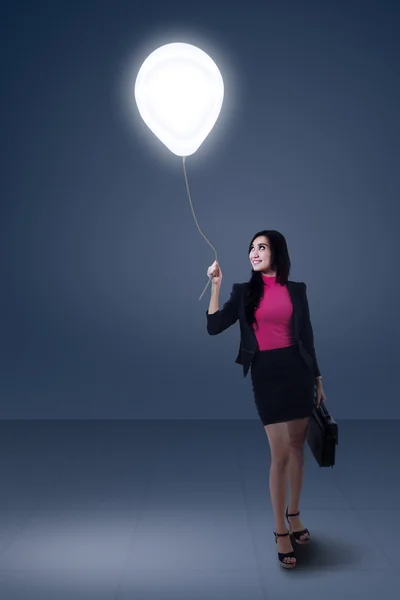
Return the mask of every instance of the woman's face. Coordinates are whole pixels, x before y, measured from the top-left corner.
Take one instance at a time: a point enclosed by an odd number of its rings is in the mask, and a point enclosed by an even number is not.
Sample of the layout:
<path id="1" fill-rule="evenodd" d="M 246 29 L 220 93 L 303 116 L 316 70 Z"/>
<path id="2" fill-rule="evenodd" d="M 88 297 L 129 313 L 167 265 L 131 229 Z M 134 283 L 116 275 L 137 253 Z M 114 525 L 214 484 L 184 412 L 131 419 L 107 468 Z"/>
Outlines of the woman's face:
<path id="1" fill-rule="evenodd" d="M 255 239 L 250 249 L 249 257 L 254 271 L 260 271 L 264 273 L 269 272 L 271 265 L 271 255 L 270 244 L 268 238 L 264 236 L 260 236 Z"/>

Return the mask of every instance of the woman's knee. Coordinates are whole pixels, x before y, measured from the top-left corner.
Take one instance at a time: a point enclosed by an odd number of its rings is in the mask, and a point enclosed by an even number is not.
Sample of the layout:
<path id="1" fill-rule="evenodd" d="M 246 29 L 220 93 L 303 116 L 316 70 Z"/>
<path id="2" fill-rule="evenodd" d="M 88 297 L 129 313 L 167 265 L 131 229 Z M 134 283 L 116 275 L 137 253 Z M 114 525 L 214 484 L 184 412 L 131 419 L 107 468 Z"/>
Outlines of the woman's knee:
<path id="1" fill-rule="evenodd" d="M 277 423 L 265 427 L 269 442 L 271 454 L 271 466 L 272 466 L 280 470 L 285 470 L 288 464 L 290 457 L 290 447 L 287 429 L 284 423 Z"/>
<path id="2" fill-rule="evenodd" d="M 288 448 L 287 452 L 271 452 L 271 467 L 272 467 L 280 471 L 285 471 L 287 468 L 289 461 L 290 457 L 290 453 Z"/>
<path id="3" fill-rule="evenodd" d="M 289 442 L 290 452 L 290 458 L 298 464 L 304 464 L 304 440 L 301 439 L 291 438 Z"/>
<path id="4" fill-rule="evenodd" d="M 301 457 L 303 454 L 307 431 L 308 419 L 304 419 L 288 423 L 288 432 L 290 453 Z"/>

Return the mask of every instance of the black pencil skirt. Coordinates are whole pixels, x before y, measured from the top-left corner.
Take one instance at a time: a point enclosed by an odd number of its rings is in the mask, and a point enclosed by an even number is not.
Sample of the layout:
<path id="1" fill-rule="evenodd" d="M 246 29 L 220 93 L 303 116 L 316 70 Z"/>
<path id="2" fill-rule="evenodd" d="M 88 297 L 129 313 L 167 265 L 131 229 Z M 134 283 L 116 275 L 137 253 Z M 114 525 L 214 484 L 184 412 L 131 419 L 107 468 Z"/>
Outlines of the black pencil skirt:
<path id="1" fill-rule="evenodd" d="M 264 426 L 270 424 L 289 421 L 311 416 L 315 402 L 315 380 L 314 375 L 300 354 L 298 344 L 288 347 L 271 350 L 257 351 L 251 366 L 251 376 L 254 398 L 258 414 Z"/>

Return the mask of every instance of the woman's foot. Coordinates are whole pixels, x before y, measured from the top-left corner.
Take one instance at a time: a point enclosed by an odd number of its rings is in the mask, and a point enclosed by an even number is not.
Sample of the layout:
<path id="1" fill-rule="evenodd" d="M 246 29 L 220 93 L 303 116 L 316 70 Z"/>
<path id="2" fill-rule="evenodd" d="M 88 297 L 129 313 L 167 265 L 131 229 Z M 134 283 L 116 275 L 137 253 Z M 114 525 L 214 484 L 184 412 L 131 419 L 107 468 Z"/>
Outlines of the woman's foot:
<path id="1" fill-rule="evenodd" d="M 308 543 L 310 540 L 310 534 L 308 530 L 303 525 L 300 519 L 300 512 L 289 512 L 288 507 L 286 510 L 286 515 L 285 515 L 289 525 L 289 531 L 294 537 L 297 543 L 302 544 Z"/>
<path id="2" fill-rule="evenodd" d="M 281 566 L 287 568 L 294 568 L 296 565 L 296 561 L 288 530 L 284 533 L 278 533 L 274 532 L 275 538 L 278 548 L 278 556 Z"/>

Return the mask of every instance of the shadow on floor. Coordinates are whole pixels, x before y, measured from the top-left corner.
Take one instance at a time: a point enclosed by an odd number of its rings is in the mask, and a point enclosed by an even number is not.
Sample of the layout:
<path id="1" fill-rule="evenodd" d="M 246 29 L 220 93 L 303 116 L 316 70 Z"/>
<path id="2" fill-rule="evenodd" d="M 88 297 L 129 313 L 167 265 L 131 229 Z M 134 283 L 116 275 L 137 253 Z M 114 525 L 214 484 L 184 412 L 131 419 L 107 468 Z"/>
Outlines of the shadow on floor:
<path id="1" fill-rule="evenodd" d="M 292 540 L 297 559 L 297 566 L 307 569 L 326 567 L 331 568 L 349 567 L 358 568 L 365 564 L 363 552 L 360 552 L 360 544 L 353 544 L 348 540 L 341 543 L 336 540 L 330 539 L 327 537 L 323 540 L 313 537 L 312 541 L 307 545 L 300 545 Z"/>

